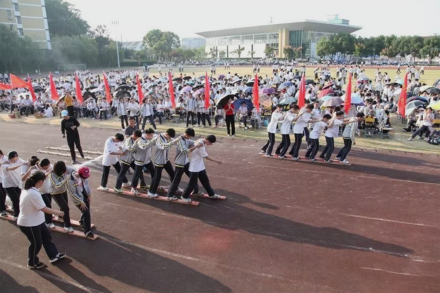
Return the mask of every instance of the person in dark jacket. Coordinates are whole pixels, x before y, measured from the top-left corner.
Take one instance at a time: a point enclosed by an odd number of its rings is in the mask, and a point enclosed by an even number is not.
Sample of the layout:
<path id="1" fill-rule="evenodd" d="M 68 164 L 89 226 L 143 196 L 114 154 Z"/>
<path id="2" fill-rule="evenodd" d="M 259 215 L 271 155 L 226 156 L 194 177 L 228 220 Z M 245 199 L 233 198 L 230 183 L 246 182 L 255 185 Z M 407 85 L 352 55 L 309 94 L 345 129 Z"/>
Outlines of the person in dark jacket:
<path id="1" fill-rule="evenodd" d="M 61 131 L 63 135 L 63 138 L 65 138 L 67 133 L 67 141 L 71 154 L 73 164 L 76 164 L 76 160 L 75 145 L 78 150 L 82 158 L 85 158 L 81 147 L 79 133 L 77 128 L 81 125 L 76 118 L 70 117 L 67 110 L 63 110 L 61 113 L 63 119 L 61 122 Z"/>

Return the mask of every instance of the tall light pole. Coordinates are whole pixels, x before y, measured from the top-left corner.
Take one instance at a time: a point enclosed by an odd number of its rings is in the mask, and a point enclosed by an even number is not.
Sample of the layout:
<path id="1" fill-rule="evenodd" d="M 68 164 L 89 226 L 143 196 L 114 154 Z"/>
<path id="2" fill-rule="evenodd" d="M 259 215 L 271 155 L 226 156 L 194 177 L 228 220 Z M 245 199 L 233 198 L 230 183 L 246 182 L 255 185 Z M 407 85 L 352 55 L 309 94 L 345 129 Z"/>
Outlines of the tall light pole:
<path id="1" fill-rule="evenodd" d="M 115 40 L 116 40 L 117 56 L 118 68 L 120 68 L 120 64 L 119 51 L 117 38 L 117 36 Z M 112 21 L 111 24 L 117 26 L 119 25 L 119 21 Z"/>

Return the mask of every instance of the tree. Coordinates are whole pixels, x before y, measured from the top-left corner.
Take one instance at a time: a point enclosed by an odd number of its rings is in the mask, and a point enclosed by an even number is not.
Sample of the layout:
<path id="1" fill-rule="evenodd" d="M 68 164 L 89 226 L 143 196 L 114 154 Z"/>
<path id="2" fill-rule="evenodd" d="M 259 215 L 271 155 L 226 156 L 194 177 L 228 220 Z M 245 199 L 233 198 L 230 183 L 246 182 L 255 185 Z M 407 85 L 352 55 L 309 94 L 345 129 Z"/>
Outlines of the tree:
<path id="1" fill-rule="evenodd" d="M 90 27 L 86 21 L 81 18 L 80 11 L 78 10 L 71 4 L 62 0 L 46 0 L 45 5 L 49 30 L 51 36 L 64 36 L 85 35 L 88 31 Z"/>
<path id="2" fill-rule="evenodd" d="M 216 47 L 212 47 L 211 49 L 210 47 L 210 51 L 209 55 L 210 54 L 212 58 L 216 58 L 218 53 L 218 48 Z"/>
<path id="3" fill-rule="evenodd" d="M 253 60 L 253 57 L 256 52 L 252 50 L 248 51 L 248 56 L 250 56 Z"/>
<path id="4" fill-rule="evenodd" d="M 144 46 L 153 49 L 159 59 L 163 59 L 165 55 L 169 55 L 171 51 L 180 47 L 180 40 L 178 36 L 174 33 L 170 32 L 163 32 L 157 29 L 149 31 L 144 37 L 143 40 Z"/>
<path id="5" fill-rule="evenodd" d="M 130 59 L 134 58 L 135 52 L 135 50 L 131 49 L 124 49 L 124 59 Z"/>
<path id="6" fill-rule="evenodd" d="M 273 53 L 275 50 L 274 48 L 267 44 L 266 44 L 264 52 L 267 58 L 268 57 L 272 57 Z"/>
<path id="7" fill-rule="evenodd" d="M 285 57 L 290 59 L 293 58 L 294 54 L 294 52 L 293 47 L 289 46 L 285 46 L 283 49 L 283 52 Z"/>
<path id="8" fill-rule="evenodd" d="M 301 47 L 296 47 L 298 48 L 293 48 L 294 56 L 295 58 L 299 58 L 302 57 L 302 52 L 303 48 Z"/>
<path id="9" fill-rule="evenodd" d="M 440 56 L 440 36 L 432 36 L 434 37 L 427 38 L 424 40 L 423 47 L 420 51 L 420 54 L 422 58 L 428 57 L 430 63 L 433 58 Z"/>
<path id="10" fill-rule="evenodd" d="M 220 59 L 221 58 L 225 58 L 226 54 L 226 52 L 222 50 L 222 51 L 219 52 Z"/>
<path id="11" fill-rule="evenodd" d="M 230 52 L 233 55 L 237 55 L 239 59 L 240 57 L 241 59 L 241 56 L 242 52 L 246 49 L 243 47 L 239 46 L 237 49 Z"/>
<path id="12" fill-rule="evenodd" d="M 96 41 L 98 48 L 99 51 L 104 47 L 109 45 L 111 41 L 107 27 L 104 25 L 98 25 L 95 29 L 90 31 L 89 34 L 90 37 Z"/>

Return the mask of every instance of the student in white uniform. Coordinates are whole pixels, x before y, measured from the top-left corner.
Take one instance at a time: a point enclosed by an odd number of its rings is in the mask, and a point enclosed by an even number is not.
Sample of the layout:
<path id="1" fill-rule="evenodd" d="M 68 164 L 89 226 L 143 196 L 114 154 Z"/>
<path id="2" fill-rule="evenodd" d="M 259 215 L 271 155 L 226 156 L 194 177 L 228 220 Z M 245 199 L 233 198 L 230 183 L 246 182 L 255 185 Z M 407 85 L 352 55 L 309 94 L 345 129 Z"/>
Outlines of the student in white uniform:
<path id="1" fill-rule="evenodd" d="M 7 158 L 1 150 L 0 151 L 0 217 L 5 217 L 7 216 L 6 209 L 6 192 L 3 186 L 3 173 L 1 168 L 2 164 L 8 160 Z"/>
<path id="2" fill-rule="evenodd" d="M 304 135 L 304 129 L 307 127 L 308 123 L 313 123 L 317 121 L 311 119 L 311 112 L 313 111 L 314 107 L 313 105 L 309 104 L 308 104 L 301 110 L 299 115 L 297 118 L 296 123 L 293 129 L 294 134 L 295 138 L 295 142 L 290 152 L 291 156 L 292 154 L 292 159 L 297 160 L 298 160 L 299 155 L 299 151 L 301 147 L 302 139 Z"/>
<path id="3" fill-rule="evenodd" d="M 364 113 L 358 113 L 357 112 L 356 117 L 351 118 L 350 121 L 351 123 L 347 125 L 346 126 L 342 134 L 344 142 L 344 147 L 341 149 L 336 158 L 337 159 L 342 163 L 345 164 L 349 164 L 349 161 L 346 160 L 346 158 L 351 149 L 352 145 L 355 145 L 355 137 L 356 133 L 358 130 L 358 123 L 362 122 L 364 118 Z"/>
<path id="4" fill-rule="evenodd" d="M 18 218 L 17 223 L 22 233 L 26 235 L 30 243 L 28 250 L 28 262 L 27 266 L 31 269 L 40 269 L 46 266 L 45 264 L 39 261 L 38 254 L 42 246 L 43 246 L 52 264 L 66 256 L 66 253 L 59 253 L 51 238 L 50 232 L 45 223 L 44 213 L 52 214 L 60 216 L 64 216 L 63 212 L 47 208 L 38 189 L 43 185 L 46 178 L 44 173 L 37 171 L 26 180 L 23 192 L 22 192 L 19 205 L 20 207 L 20 214 Z"/>
<path id="5" fill-rule="evenodd" d="M 285 155 L 291 143 L 290 138 L 290 132 L 292 124 L 292 121 L 296 121 L 296 117 L 297 117 L 300 109 L 297 105 L 293 105 L 290 110 L 286 112 L 283 116 L 283 121 L 281 125 L 280 130 L 282 137 L 282 141 L 278 146 L 275 152 L 276 155 L 279 155 L 280 159 L 286 158 Z"/>
<path id="6" fill-rule="evenodd" d="M 316 161 L 315 157 L 319 149 L 319 139 L 321 134 L 327 126 L 328 121 L 333 117 L 329 114 L 325 114 L 321 121 L 315 123 L 313 129 L 310 134 L 310 145 L 306 153 L 305 157 L 307 160 L 307 157 L 311 161 Z"/>
<path id="7" fill-rule="evenodd" d="M 331 156 L 334 150 L 334 140 L 335 136 L 337 139 L 339 132 L 339 128 L 340 126 L 350 124 L 349 119 L 344 120 L 344 113 L 343 111 L 339 111 L 333 113 L 334 116 L 332 118 L 329 122 L 328 128 L 325 134 L 326 141 L 326 145 L 323 151 L 320 156 L 321 159 L 324 159 L 325 162 L 330 163 L 331 163 Z"/>
<path id="8" fill-rule="evenodd" d="M 120 164 L 118 160 L 118 156 L 124 154 L 119 148 L 124 140 L 124 135 L 118 132 L 116 135 L 107 139 L 105 143 L 102 162 L 103 172 L 101 180 L 101 184 L 98 190 L 108 190 L 107 186 L 108 178 L 110 172 L 110 168 L 112 165 L 119 175 L 121 168 Z M 127 184 L 127 177 L 122 183 Z"/>
<path id="9" fill-rule="evenodd" d="M 193 192 L 197 185 L 197 181 L 199 180 L 206 191 L 211 198 L 219 198 L 220 196 L 216 194 L 210 185 L 208 176 L 206 170 L 205 171 L 204 159 L 214 162 L 218 164 L 222 164 L 222 161 L 216 160 L 209 157 L 205 147 L 211 145 L 216 142 L 216 137 L 213 135 L 209 135 L 204 139 L 198 140 L 195 144 L 196 148 L 193 150 L 190 161 L 189 171 L 191 174 L 189 182 L 181 198 L 183 200 L 187 202 L 191 202 L 190 195 Z M 202 146 L 198 145 L 202 144 Z"/>
<path id="10" fill-rule="evenodd" d="M 8 160 L 1 164 L 1 169 L 3 177 L 2 185 L 13 204 L 14 216 L 16 219 L 19 215 L 19 207 L 21 188 L 21 173 L 20 167 L 27 162 L 18 157 L 18 154 L 15 150 L 8 153 Z"/>
<path id="11" fill-rule="evenodd" d="M 282 106 L 277 105 L 276 109 L 272 114 L 270 124 L 269 122 L 267 129 L 269 138 L 267 142 L 262 148 L 260 154 L 265 154 L 267 158 L 268 157 L 272 156 L 272 153 L 273 147 L 275 143 L 275 134 L 277 129 L 277 125 L 279 120 L 282 119 L 283 114 L 282 113 Z"/>

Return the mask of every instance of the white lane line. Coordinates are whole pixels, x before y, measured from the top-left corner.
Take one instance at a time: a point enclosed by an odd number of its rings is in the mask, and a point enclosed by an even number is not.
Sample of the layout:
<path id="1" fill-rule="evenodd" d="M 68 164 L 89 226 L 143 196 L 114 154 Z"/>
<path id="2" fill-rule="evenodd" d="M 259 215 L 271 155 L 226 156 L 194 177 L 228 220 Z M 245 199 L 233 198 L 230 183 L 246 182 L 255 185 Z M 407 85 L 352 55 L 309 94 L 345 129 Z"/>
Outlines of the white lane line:
<path id="1" fill-rule="evenodd" d="M 393 274 L 409 276 L 420 277 L 438 277 L 434 275 L 428 275 L 424 274 L 422 275 L 406 273 L 398 272 L 391 271 L 377 268 L 373 268 L 361 267 L 361 269 L 376 271 L 384 272 Z"/>
<path id="2" fill-rule="evenodd" d="M 104 292 L 87 287 L 84 286 L 78 283 L 63 279 L 63 278 L 50 274 L 42 272 L 42 271 L 33 270 L 32 273 L 35 273 L 47 278 L 67 284 L 75 287 L 90 293 L 104 293 Z M 0 262 L 14 267 L 28 271 L 30 271 L 30 269 L 25 266 L 0 258 Z"/>
<path id="3" fill-rule="evenodd" d="M 336 213 L 336 214 L 346 216 L 358 218 L 373 220 L 388 222 L 402 224 L 418 226 L 429 227 L 433 228 L 440 229 L 440 227 L 425 224 L 417 223 L 406 222 L 394 220 L 379 218 L 371 217 L 356 215 L 340 213 Z"/>

